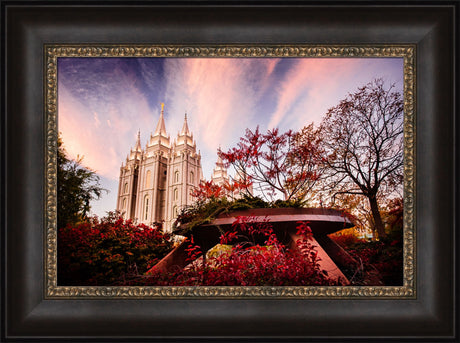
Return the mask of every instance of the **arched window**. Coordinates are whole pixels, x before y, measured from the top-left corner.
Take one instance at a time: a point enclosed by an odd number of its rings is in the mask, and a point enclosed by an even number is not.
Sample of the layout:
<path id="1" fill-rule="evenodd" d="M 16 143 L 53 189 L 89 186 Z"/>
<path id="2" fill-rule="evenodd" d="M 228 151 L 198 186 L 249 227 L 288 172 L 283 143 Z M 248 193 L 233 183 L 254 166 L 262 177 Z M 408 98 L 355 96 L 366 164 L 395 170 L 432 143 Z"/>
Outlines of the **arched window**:
<path id="1" fill-rule="evenodd" d="M 149 169 L 146 173 L 145 185 L 145 189 L 146 187 L 147 189 L 151 187 L 151 172 Z"/>
<path id="2" fill-rule="evenodd" d="M 178 200 L 178 190 L 176 187 L 174 190 L 174 200 Z"/>
<path id="3" fill-rule="evenodd" d="M 144 200 L 144 220 L 147 220 L 148 218 L 148 211 L 149 199 L 148 195 L 145 195 Z"/>
<path id="4" fill-rule="evenodd" d="M 190 173 L 190 183 L 194 183 L 194 174 L 192 170 Z"/>
<path id="5" fill-rule="evenodd" d="M 175 171 L 175 181 L 176 183 L 179 182 L 179 171 Z"/>
<path id="6" fill-rule="evenodd" d="M 123 198 L 122 205 L 122 211 L 125 210 L 126 210 L 126 198 Z"/>
<path id="7" fill-rule="evenodd" d="M 124 194 L 128 193 L 128 183 L 126 182 L 124 186 Z"/>
<path id="8" fill-rule="evenodd" d="M 173 208 L 173 217 L 177 217 L 178 215 L 178 208 L 179 207 L 175 206 Z"/>

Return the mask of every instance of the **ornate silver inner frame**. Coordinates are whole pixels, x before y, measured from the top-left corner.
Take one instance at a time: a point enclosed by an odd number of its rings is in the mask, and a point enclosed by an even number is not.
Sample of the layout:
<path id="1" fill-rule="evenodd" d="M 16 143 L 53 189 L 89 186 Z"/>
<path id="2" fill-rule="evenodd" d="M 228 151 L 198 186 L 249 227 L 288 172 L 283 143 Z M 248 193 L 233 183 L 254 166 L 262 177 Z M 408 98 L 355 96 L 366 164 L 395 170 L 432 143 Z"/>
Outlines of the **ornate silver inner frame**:
<path id="1" fill-rule="evenodd" d="M 132 45 L 46 45 L 44 49 L 45 57 L 45 97 L 44 101 L 46 120 L 45 207 L 45 298 L 189 298 L 320 298 L 324 299 L 341 298 L 348 299 L 352 298 L 411 299 L 416 297 L 416 271 L 415 191 L 415 108 L 416 66 L 415 45 L 364 45 L 360 46 L 326 45 L 285 45 L 269 46 L 233 45 L 211 46 L 166 46 Z M 404 259 L 404 269 L 403 286 L 287 286 L 279 287 L 263 286 L 237 287 L 233 286 L 163 287 L 132 286 L 128 287 L 57 286 L 57 235 L 56 220 L 57 216 L 56 165 L 58 129 L 57 124 L 57 62 L 60 57 L 86 58 L 91 57 L 162 57 L 253 58 L 325 57 L 336 58 L 352 57 L 369 58 L 403 58 L 404 62 Z"/>

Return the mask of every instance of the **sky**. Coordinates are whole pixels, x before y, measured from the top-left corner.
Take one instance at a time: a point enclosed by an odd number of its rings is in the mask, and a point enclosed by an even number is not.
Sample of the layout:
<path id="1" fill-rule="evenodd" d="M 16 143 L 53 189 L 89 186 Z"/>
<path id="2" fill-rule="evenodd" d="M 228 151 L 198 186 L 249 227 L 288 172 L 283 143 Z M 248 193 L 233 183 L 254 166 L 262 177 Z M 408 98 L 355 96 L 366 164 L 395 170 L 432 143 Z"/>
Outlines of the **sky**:
<path id="1" fill-rule="evenodd" d="M 75 158 L 83 156 L 82 164 L 96 172 L 100 177 L 101 185 L 110 192 L 103 194 L 101 200 L 91 202 L 91 213 L 102 217 L 109 211 L 115 210 L 120 166 L 135 143 L 138 130 L 141 137 L 141 145 L 144 149 L 150 135 L 155 131 L 163 102 L 166 129 L 173 141 L 181 129 L 186 112 L 189 127 L 202 156 L 203 177 L 209 181 L 217 158 L 217 149 L 227 150 L 236 144 L 247 128 L 254 129 L 258 126 L 262 132 L 277 127 L 282 132 L 292 129 L 296 131 L 313 122 L 318 126 L 329 108 L 335 106 L 350 93 L 376 78 L 383 78 L 388 85 L 394 83 L 397 90 L 403 90 L 403 58 L 111 58 L 97 58 L 77 57 L 73 58 L 58 58 L 58 129 L 69 157 Z"/>

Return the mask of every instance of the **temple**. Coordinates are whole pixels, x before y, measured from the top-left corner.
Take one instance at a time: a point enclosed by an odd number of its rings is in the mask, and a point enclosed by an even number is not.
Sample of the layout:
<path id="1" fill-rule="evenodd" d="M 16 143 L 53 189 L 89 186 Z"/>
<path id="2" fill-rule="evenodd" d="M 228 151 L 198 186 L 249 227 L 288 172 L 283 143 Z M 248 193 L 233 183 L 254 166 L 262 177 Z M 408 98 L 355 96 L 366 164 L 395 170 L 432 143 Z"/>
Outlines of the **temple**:
<path id="1" fill-rule="evenodd" d="M 140 132 L 138 132 L 136 143 L 121 166 L 120 171 L 117 205 L 117 210 L 121 212 L 125 219 L 132 219 L 144 224 L 163 223 L 164 230 L 168 232 L 172 229 L 173 222 L 182 208 L 192 204 L 193 200 L 190 194 L 193 188 L 197 186 L 203 178 L 201 163 L 201 155 L 197 150 L 196 143 L 188 126 L 187 117 L 185 113 L 183 127 L 172 143 L 170 137 L 166 130 L 164 116 L 164 104 L 162 104 L 160 116 L 155 131 L 150 137 L 144 149 L 141 148 L 140 137 Z"/>

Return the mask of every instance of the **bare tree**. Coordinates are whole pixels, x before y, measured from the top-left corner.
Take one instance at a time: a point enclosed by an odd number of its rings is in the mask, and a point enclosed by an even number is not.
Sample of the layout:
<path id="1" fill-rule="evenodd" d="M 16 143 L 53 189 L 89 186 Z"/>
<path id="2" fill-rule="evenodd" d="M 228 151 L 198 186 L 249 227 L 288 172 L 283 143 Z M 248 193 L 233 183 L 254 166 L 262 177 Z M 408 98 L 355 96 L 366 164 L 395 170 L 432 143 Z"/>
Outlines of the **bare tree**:
<path id="1" fill-rule="evenodd" d="M 394 84 L 386 88 L 383 79 L 377 79 L 360 88 L 354 93 L 350 94 L 336 106 L 328 110 L 320 128 L 322 132 L 326 154 L 327 184 L 333 191 L 335 197 L 344 194 L 364 195 L 368 199 L 376 231 L 381 238 L 385 236 L 384 224 L 379 210 L 378 195 L 382 193 L 388 194 L 400 187 L 402 183 L 403 151 L 403 98 L 401 93 L 394 90 Z"/>

